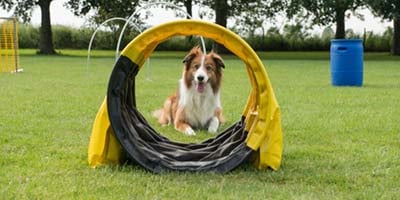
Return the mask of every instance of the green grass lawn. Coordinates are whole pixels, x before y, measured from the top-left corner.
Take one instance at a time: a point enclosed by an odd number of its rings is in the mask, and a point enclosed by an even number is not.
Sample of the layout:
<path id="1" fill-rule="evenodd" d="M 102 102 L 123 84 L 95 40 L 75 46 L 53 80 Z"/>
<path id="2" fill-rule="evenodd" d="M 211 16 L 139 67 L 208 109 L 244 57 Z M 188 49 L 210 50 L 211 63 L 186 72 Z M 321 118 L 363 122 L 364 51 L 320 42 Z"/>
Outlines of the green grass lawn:
<path id="1" fill-rule="evenodd" d="M 400 199 L 400 59 L 377 53 L 366 54 L 364 65 L 364 87 L 334 87 L 330 85 L 329 53 L 323 52 L 260 53 L 264 62 L 282 112 L 282 122 L 284 138 L 284 150 L 281 168 L 277 171 L 255 169 L 247 163 L 227 174 L 173 172 L 161 174 L 153 174 L 137 166 L 102 167 L 97 169 L 89 168 L 87 162 L 87 148 L 95 115 L 105 95 L 109 76 L 113 63 L 113 52 L 94 52 L 89 67 L 86 66 L 86 51 L 61 50 L 62 56 L 36 56 L 29 50 L 24 50 L 20 59 L 24 72 L 17 74 L 0 74 L 0 199 Z M 174 140 L 199 142 L 213 135 L 201 131 L 196 137 L 185 136 L 174 131 L 172 127 L 160 127 L 150 116 L 152 111 L 161 106 L 165 98 L 176 89 L 182 66 L 181 60 L 185 53 L 156 53 L 138 75 L 137 84 L 137 107 L 158 130 Z M 239 120 L 249 92 L 249 82 L 242 62 L 233 56 L 224 56 L 226 65 L 221 97 L 227 123 L 221 129 Z"/>

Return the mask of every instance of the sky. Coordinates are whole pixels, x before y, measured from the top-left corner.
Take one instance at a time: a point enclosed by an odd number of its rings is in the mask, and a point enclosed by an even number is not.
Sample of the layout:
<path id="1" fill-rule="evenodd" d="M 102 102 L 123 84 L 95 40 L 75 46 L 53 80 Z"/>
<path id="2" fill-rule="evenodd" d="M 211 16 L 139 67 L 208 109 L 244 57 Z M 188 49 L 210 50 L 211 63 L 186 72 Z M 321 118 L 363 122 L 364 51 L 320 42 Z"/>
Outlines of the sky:
<path id="1" fill-rule="evenodd" d="M 51 18 L 51 22 L 54 26 L 54 24 L 70 26 L 78 28 L 84 26 L 85 26 L 86 19 L 81 17 L 74 16 L 74 14 L 63 5 L 68 0 L 54 0 L 51 4 L 50 10 Z M 365 21 L 360 20 L 355 17 L 350 17 L 352 18 L 346 20 L 346 29 L 352 28 L 356 33 L 362 33 L 366 28 L 366 31 L 372 31 L 375 33 L 381 33 L 386 30 L 387 26 L 392 26 L 392 23 L 387 22 L 382 22 L 382 20 L 373 16 L 370 11 L 365 9 L 358 11 L 365 16 Z M 177 19 L 174 15 L 172 11 L 165 11 L 161 9 L 154 10 L 154 7 L 151 13 L 157 13 L 153 15 L 155 16 L 149 18 L 148 23 L 151 25 L 155 25 L 172 20 Z M 39 25 L 41 20 L 39 8 L 35 8 L 33 12 L 32 21 L 33 25 Z M 271 26 L 283 27 L 283 25 L 289 21 L 283 18 L 282 19 L 278 19 L 276 24 Z M 5 10 L 0 10 L 0 17 L 9 17 L 11 14 L 4 11 Z M 322 31 L 323 27 L 315 27 L 314 32 L 318 34 Z M 199 19 L 195 12 L 199 9 L 194 9 L 194 18 Z"/>

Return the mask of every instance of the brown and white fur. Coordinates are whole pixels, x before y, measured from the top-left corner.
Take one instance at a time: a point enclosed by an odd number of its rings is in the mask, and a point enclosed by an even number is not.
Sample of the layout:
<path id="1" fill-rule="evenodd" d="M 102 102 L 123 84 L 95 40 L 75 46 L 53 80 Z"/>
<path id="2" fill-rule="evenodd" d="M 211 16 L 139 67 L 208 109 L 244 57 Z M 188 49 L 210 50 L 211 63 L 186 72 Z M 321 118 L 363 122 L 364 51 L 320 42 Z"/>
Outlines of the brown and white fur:
<path id="1" fill-rule="evenodd" d="M 179 81 L 179 90 L 167 98 L 164 103 L 162 109 L 156 111 L 152 114 L 157 118 L 159 123 L 163 125 L 174 124 L 175 129 L 188 135 L 195 135 L 194 129 L 206 129 L 211 133 L 216 133 L 219 126 L 224 120 L 222 114 L 222 110 L 220 98 L 220 89 L 222 78 L 222 70 L 225 66 L 221 57 L 213 52 L 205 55 L 197 45 L 186 55 L 183 61 L 184 65 L 183 70 L 182 77 Z"/>

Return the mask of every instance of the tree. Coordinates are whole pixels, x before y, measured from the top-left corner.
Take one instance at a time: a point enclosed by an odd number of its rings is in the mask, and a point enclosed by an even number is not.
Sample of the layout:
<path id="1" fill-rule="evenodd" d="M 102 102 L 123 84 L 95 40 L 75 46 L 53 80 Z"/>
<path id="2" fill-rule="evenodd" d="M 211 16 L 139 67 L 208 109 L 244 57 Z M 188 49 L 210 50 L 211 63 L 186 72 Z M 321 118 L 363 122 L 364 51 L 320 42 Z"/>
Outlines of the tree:
<path id="1" fill-rule="evenodd" d="M 200 3 L 211 8 L 215 11 L 215 23 L 225 27 L 227 27 L 227 23 L 228 19 L 232 17 L 235 21 L 235 26 L 240 27 L 234 29 L 239 30 L 244 30 L 250 33 L 254 33 L 254 30 L 259 27 L 263 28 L 262 27 L 262 23 L 267 20 L 272 18 L 275 14 L 284 9 L 285 0 L 240 0 L 232 1 L 224 0 L 206 1 L 204 0 Z M 214 51 L 224 51 L 223 47 L 215 43 L 214 47 Z"/>
<path id="2" fill-rule="evenodd" d="M 14 9 L 14 14 L 21 17 L 24 22 L 30 21 L 32 12 L 35 6 L 39 6 L 41 10 L 41 23 L 40 34 L 39 49 L 38 53 L 43 54 L 56 54 L 53 45 L 52 32 L 51 28 L 50 13 L 50 5 L 53 0 L 32 0 L 28 1 L 18 0 L 4 0 L 0 2 L 0 6 L 8 11 Z"/>
<path id="3" fill-rule="evenodd" d="M 392 20 L 393 20 L 393 35 L 391 51 L 393 55 L 395 55 L 400 56 L 400 1 L 398 0 L 383 0 L 379 1 L 373 0 L 368 0 L 368 5 L 374 14 L 374 15 L 382 17 L 383 19 Z"/>
<path id="4" fill-rule="evenodd" d="M 166 0 L 162 2 L 168 3 L 175 4 L 173 5 L 180 6 L 184 6 L 186 10 L 187 14 L 188 14 L 193 17 L 193 14 L 192 9 L 193 5 L 199 3 L 199 0 Z M 143 0 L 146 2 L 152 2 L 155 0 Z M 188 16 L 185 17 L 188 19 L 190 19 L 190 17 Z"/>
<path id="5" fill-rule="evenodd" d="M 291 19 L 303 9 L 307 11 L 303 17 L 311 19 L 312 23 L 316 25 L 329 25 L 332 23 L 336 23 L 336 27 L 335 38 L 340 39 L 345 38 L 345 25 L 346 11 L 351 11 L 355 14 L 356 9 L 364 5 L 366 1 L 362 0 L 332 0 L 328 1 L 324 0 L 292 0 L 288 8 L 288 15 Z M 349 15 L 346 16 L 349 17 Z"/>
<path id="6" fill-rule="evenodd" d="M 242 33 L 246 33 L 251 36 L 255 34 L 257 29 L 262 29 L 262 33 L 264 34 L 265 30 L 264 26 L 267 21 L 270 22 L 275 20 L 274 17 L 275 16 L 286 7 L 286 0 L 253 0 L 251 1 L 243 1 L 237 5 L 235 7 L 230 15 L 233 19 L 235 23 L 235 27 Z"/>
<path id="7" fill-rule="evenodd" d="M 72 10 L 75 15 L 80 16 L 88 14 L 91 10 L 95 12 L 92 17 L 92 21 L 96 24 L 100 24 L 106 20 L 113 17 L 122 17 L 127 18 L 134 13 L 136 9 L 139 5 L 139 0 L 120 0 L 116 1 L 104 0 L 69 0 L 65 5 Z"/>
<path id="8" fill-rule="evenodd" d="M 192 11 L 192 5 L 193 1 L 191 0 L 184 0 L 184 4 L 187 12 L 190 16 L 193 16 Z M 189 19 L 189 16 L 187 16 L 187 19 Z"/>
<path id="9" fill-rule="evenodd" d="M 68 0 L 65 4 L 67 8 L 71 9 L 73 13 L 77 16 L 82 16 L 87 14 L 91 11 L 93 11 L 90 16 L 90 22 L 95 26 L 99 25 L 109 19 L 116 17 L 128 19 L 137 9 L 139 5 L 139 0 L 113 0 L 115 1 L 107 0 Z M 124 35 L 138 34 L 146 27 L 140 15 L 138 14 L 133 17 L 134 29 L 129 28 L 125 29 Z M 112 23 L 105 24 L 105 26 L 111 30 L 116 35 L 120 35 L 122 28 L 126 22 L 119 20 Z M 123 48 L 128 43 L 122 40 L 120 47 Z M 117 43 L 118 37 L 113 37 L 114 43 Z M 132 25 L 129 22 L 128 25 Z"/>

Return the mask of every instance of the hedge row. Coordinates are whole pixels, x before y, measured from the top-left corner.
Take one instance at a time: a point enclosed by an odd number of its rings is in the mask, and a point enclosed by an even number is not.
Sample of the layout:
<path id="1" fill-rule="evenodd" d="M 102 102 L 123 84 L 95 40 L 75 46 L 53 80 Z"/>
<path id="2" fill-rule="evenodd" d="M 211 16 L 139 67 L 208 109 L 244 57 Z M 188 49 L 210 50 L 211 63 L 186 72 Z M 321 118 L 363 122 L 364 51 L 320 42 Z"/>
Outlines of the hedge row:
<path id="1" fill-rule="evenodd" d="M 329 50 L 332 35 L 325 35 L 319 36 L 313 35 L 305 37 L 299 37 L 285 33 L 274 32 L 273 34 L 267 34 L 263 36 L 256 35 L 245 39 L 252 47 L 255 51 L 302 51 L 325 50 Z M 52 27 L 54 45 L 56 49 L 87 49 L 89 44 L 90 39 L 94 31 L 94 28 L 83 28 L 79 29 L 58 25 Z M 391 29 L 380 35 L 369 32 L 362 35 L 357 35 L 350 31 L 347 37 L 364 39 L 364 49 L 367 51 L 390 51 L 390 47 L 392 35 Z M 39 28 L 29 25 L 19 25 L 19 44 L 20 48 L 37 48 L 39 40 Z M 97 31 L 96 37 L 93 44 L 92 49 L 102 49 L 104 50 L 115 49 L 120 32 L 114 32 L 105 30 Z M 161 44 L 156 48 L 159 50 L 185 50 L 189 49 L 194 45 L 199 44 L 199 39 L 195 37 L 174 37 Z M 133 38 L 138 34 L 134 32 L 132 32 L 124 35 L 121 46 L 123 48 Z M 207 46 L 211 47 L 212 41 L 206 40 Z"/>
<path id="2" fill-rule="evenodd" d="M 59 49 L 87 49 L 91 38 L 95 30 L 96 29 L 90 28 L 78 29 L 69 27 L 56 25 L 57 26 L 52 26 L 54 48 Z M 19 48 L 36 48 L 39 46 L 40 32 L 39 28 L 35 27 L 31 25 L 20 25 L 18 34 L 19 38 Z M 92 45 L 92 49 L 102 49 L 106 50 L 111 49 L 115 49 L 118 41 L 119 33 L 115 33 L 111 31 L 100 30 L 96 34 L 96 36 Z M 124 46 L 129 43 L 129 41 L 137 35 L 134 31 L 124 36 L 120 45 Z"/>

